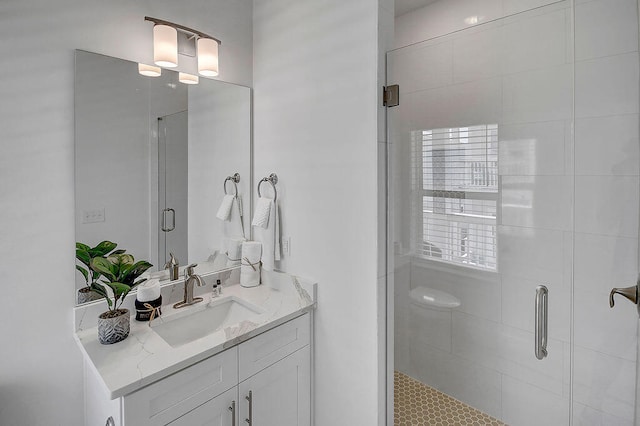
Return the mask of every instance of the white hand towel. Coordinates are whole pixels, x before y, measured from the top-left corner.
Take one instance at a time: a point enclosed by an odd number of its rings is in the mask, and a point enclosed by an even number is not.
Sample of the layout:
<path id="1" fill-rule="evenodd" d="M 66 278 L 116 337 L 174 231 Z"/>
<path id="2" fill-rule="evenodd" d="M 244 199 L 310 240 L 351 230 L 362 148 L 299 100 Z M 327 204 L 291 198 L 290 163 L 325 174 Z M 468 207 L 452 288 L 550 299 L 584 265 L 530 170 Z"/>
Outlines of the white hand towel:
<path id="1" fill-rule="evenodd" d="M 257 204 L 252 223 L 252 225 L 263 228 L 267 228 L 269 221 L 270 214 L 272 209 L 273 201 L 272 199 L 264 197 L 260 197 Z"/>
<path id="2" fill-rule="evenodd" d="M 157 279 L 150 279 L 137 286 L 137 292 L 136 299 L 141 302 L 148 302 L 156 300 L 160 297 L 161 294 L 159 280 Z"/>
<path id="3" fill-rule="evenodd" d="M 224 221 L 229 220 L 229 218 L 234 199 L 233 195 L 228 194 L 224 196 L 220 206 L 216 215 L 217 218 Z"/>
<path id="4" fill-rule="evenodd" d="M 240 275 L 240 284 L 244 287 L 254 287 L 260 284 L 260 275 L 261 269 L 260 264 L 260 260 L 262 253 L 262 244 L 259 242 L 253 241 L 250 241 L 242 243 L 242 251 L 241 258 L 242 256 Z"/>
<path id="5" fill-rule="evenodd" d="M 258 228 L 256 230 L 256 239 L 263 243 L 262 260 L 263 268 L 267 271 L 272 271 L 275 267 L 275 261 L 281 260 L 281 248 L 280 243 L 281 237 L 280 233 L 279 212 L 277 201 L 271 203 L 271 206 L 268 223 L 266 229 Z"/>
<path id="6" fill-rule="evenodd" d="M 242 208 L 242 200 L 239 196 L 234 198 L 230 212 L 229 219 L 222 222 L 222 233 L 224 237 L 231 238 L 240 238 L 245 239 L 244 225 L 243 221 Z M 223 244 L 223 252 L 225 246 Z"/>

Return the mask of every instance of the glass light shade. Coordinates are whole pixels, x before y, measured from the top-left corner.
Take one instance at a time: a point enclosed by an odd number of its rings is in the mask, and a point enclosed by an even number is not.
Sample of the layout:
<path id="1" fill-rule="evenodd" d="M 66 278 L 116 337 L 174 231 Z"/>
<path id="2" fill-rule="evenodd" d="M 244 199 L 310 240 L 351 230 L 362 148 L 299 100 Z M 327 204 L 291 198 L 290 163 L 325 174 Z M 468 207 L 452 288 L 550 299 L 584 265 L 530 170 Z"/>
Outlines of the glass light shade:
<path id="1" fill-rule="evenodd" d="M 139 73 L 140 74 L 144 76 L 155 77 L 161 76 L 161 68 L 159 67 L 139 63 L 138 65 L 138 69 Z"/>
<path id="2" fill-rule="evenodd" d="M 159 66 L 166 67 L 177 67 L 178 61 L 177 30 L 171 26 L 156 24 L 153 29 L 154 41 L 154 63 Z"/>
<path id="3" fill-rule="evenodd" d="M 198 76 L 180 72 L 179 75 L 179 80 L 181 83 L 188 84 L 198 84 L 199 80 Z"/>
<path id="4" fill-rule="evenodd" d="M 212 39 L 206 38 L 198 38 L 197 43 L 198 71 L 201 75 L 209 77 L 217 76 L 219 74 L 218 61 L 218 42 Z"/>

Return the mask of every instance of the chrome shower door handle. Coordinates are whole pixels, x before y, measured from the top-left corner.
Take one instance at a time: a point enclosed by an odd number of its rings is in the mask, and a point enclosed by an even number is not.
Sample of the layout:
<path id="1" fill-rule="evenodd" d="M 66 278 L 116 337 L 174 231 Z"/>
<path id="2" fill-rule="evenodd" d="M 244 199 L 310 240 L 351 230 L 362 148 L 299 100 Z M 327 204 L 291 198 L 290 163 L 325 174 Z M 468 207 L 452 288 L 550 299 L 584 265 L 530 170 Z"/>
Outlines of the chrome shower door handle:
<path id="1" fill-rule="evenodd" d="M 547 355 L 547 344 L 548 322 L 548 290 L 546 286 L 541 285 L 536 288 L 535 305 L 535 355 L 538 360 L 544 359 Z"/>
<path id="2" fill-rule="evenodd" d="M 173 231 L 175 228 L 175 210 L 171 208 L 166 208 L 164 209 L 163 210 L 162 219 L 162 223 L 161 227 L 162 231 L 167 232 Z M 172 223 L 170 228 L 169 229 L 166 225 L 167 222 L 166 217 L 168 212 L 172 212 Z"/>

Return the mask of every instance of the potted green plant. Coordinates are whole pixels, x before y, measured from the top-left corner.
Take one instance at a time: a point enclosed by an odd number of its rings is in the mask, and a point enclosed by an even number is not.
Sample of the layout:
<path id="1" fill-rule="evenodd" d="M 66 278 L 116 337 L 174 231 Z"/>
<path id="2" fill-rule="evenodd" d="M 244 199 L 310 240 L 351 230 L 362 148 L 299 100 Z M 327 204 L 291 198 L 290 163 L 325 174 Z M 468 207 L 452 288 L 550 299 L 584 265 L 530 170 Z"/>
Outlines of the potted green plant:
<path id="1" fill-rule="evenodd" d="M 91 269 L 104 276 L 102 282 L 95 282 L 91 283 L 91 289 L 105 298 L 109 309 L 98 316 L 98 333 L 100 344 L 112 344 L 123 340 L 128 336 L 130 328 L 130 319 L 129 310 L 120 308 L 127 294 L 136 286 L 147 279 L 141 279 L 136 281 L 143 273 L 153 265 L 143 260 L 135 262 L 133 255 L 123 253 L 112 254 L 105 258 L 101 257 L 96 257 L 91 260 Z"/>
<path id="2" fill-rule="evenodd" d="M 115 250 L 118 244 L 104 240 L 94 247 L 89 246 L 80 242 L 76 242 L 76 258 L 82 265 L 76 264 L 76 269 L 81 273 L 85 280 L 86 286 L 79 289 L 77 293 L 77 303 L 79 304 L 100 299 L 102 296 L 91 289 L 91 284 L 95 283 L 100 278 L 101 274 L 91 268 L 91 260 L 100 257 L 104 258 L 111 254 L 120 254 L 125 252 L 125 250 Z"/>

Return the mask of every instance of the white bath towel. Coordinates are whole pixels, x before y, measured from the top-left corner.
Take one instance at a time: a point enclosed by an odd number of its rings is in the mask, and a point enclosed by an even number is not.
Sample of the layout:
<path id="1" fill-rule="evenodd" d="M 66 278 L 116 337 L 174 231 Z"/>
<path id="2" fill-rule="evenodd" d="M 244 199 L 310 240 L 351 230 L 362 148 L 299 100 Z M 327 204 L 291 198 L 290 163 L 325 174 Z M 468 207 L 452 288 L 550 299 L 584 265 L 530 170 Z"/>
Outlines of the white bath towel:
<path id="1" fill-rule="evenodd" d="M 223 249 L 227 257 L 226 266 L 230 267 L 232 266 L 236 266 L 241 264 L 241 254 L 242 243 L 244 242 L 244 238 L 225 238 L 224 241 Z"/>
<path id="2" fill-rule="evenodd" d="M 262 262 L 263 268 L 267 271 L 272 271 L 275 267 L 275 261 L 281 260 L 281 241 L 278 203 L 276 201 L 271 203 L 269 217 L 266 228 L 256 227 L 256 239 L 262 242 L 263 246 L 262 255 Z"/>
<path id="3" fill-rule="evenodd" d="M 260 280 L 261 268 L 260 261 L 262 254 L 262 243 L 255 241 L 248 241 L 243 243 L 242 242 L 241 257 L 240 284 L 244 287 L 254 287 L 260 284 Z"/>
<path id="4" fill-rule="evenodd" d="M 229 220 L 232 206 L 235 196 L 228 194 L 224 196 L 220 206 L 216 215 L 217 218 L 224 221 Z"/>
<path id="5" fill-rule="evenodd" d="M 273 203 L 272 199 L 264 197 L 260 197 L 258 200 L 252 223 L 252 225 L 262 228 L 267 228 L 268 225 Z"/>

